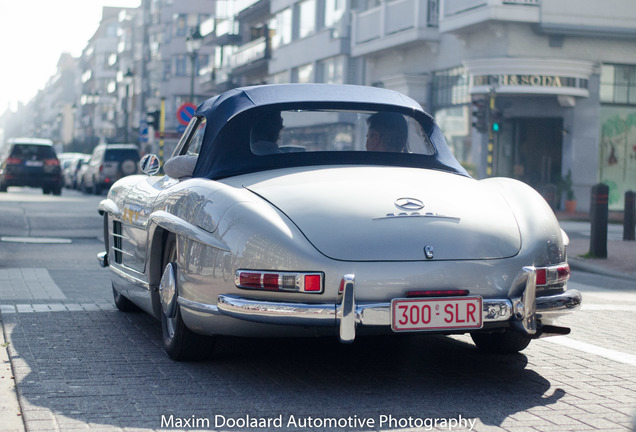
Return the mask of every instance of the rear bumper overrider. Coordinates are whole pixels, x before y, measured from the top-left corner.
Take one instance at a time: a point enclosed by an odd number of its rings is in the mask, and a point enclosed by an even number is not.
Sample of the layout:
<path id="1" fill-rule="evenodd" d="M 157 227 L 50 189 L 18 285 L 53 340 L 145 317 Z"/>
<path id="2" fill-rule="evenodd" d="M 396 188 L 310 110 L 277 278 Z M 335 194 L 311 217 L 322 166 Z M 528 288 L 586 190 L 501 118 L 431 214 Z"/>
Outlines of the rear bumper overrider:
<path id="1" fill-rule="evenodd" d="M 313 304 L 255 300 L 235 295 L 220 295 L 216 306 L 198 303 L 179 297 L 179 306 L 199 312 L 225 315 L 238 319 L 267 324 L 319 327 L 339 327 L 341 342 L 351 342 L 356 338 L 356 327 L 391 326 L 391 302 L 368 303 L 355 301 L 355 275 L 344 275 L 343 280 L 343 288 L 340 303 Z M 532 267 L 525 267 L 513 282 L 510 298 L 483 299 L 483 324 L 508 322 L 517 330 L 534 338 L 557 334 L 567 334 L 570 329 L 537 324 L 537 320 L 545 318 L 549 320 L 572 312 L 580 308 L 582 297 L 578 290 L 567 290 L 561 293 L 549 296 L 536 297 L 536 270 Z"/>

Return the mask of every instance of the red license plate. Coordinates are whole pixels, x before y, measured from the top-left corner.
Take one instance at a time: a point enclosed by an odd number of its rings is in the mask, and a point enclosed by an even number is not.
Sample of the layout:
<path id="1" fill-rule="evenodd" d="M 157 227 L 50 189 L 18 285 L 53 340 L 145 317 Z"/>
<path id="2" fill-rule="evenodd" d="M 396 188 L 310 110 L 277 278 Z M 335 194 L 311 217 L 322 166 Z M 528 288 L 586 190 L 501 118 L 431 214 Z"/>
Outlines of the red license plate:
<path id="1" fill-rule="evenodd" d="M 449 298 L 394 299 L 391 304 L 392 327 L 393 331 L 412 331 L 474 329 L 482 328 L 482 297 L 452 297 Z"/>

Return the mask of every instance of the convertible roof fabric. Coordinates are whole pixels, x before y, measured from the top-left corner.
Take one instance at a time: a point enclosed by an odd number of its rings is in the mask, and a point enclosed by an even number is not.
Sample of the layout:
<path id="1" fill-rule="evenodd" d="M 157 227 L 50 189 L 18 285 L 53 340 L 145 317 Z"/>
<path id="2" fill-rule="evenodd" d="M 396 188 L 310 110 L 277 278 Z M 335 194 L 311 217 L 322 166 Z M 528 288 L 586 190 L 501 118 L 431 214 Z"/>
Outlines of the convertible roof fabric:
<path id="1" fill-rule="evenodd" d="M 206 129 L 194 176 L 215 179 L 264 170 L 296 166 L 308 166 L 342 164 L 371 164 L 416 167 L 444 170 L 467 176 L 466 172 L 452 155 L 439 128 L 430 115 L 424 112 L 419 104 L 410 98 L 394 91 L 375 87 L 325 84 L 280 84 L 237 88 L 210 99 L 199 106 L 194 115 L 206 117 Z M 316 109 L 320 108 L 402 112 L 415 118 L 421 123 L 436 150 L 433 156 L 412 154 L 364 152 L 340 152 L 336 161 L 332 152 L 293 153 L 263 156 L 254 155 L 249 149 L 249 129 L 255 117 L 266 110 L 305 109 Z"/>

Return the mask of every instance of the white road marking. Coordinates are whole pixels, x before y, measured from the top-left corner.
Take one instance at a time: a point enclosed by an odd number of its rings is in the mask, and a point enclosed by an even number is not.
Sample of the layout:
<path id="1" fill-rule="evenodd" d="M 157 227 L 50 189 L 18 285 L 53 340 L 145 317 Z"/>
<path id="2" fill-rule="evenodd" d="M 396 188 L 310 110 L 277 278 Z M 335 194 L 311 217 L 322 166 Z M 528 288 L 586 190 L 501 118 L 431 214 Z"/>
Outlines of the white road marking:
<path id="1" fill-rule="evenodd" d="M 636 355 L 633 355 L 587 343 L 578 341 L 568 337 L 560 336 L 558 337 L 545 338 L 544 341 L 552 343 L 580 351 L 595 355 L 614 361 L 632 366 L 636 366 Z"/>

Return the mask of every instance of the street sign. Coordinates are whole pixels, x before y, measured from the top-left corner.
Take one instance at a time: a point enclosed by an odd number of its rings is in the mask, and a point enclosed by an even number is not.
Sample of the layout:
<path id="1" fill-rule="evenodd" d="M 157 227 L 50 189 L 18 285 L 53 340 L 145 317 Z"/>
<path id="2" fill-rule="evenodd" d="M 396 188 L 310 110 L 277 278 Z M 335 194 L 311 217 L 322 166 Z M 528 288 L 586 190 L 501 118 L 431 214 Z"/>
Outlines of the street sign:
<path id="1" fill-rule="evenodd" d="M 194 115 L 196 108 L 195 104 L 189 103 L 185 103 L 179 107 L 176 114 L 178 122 L 183 126 L 187 126 Z"/>

